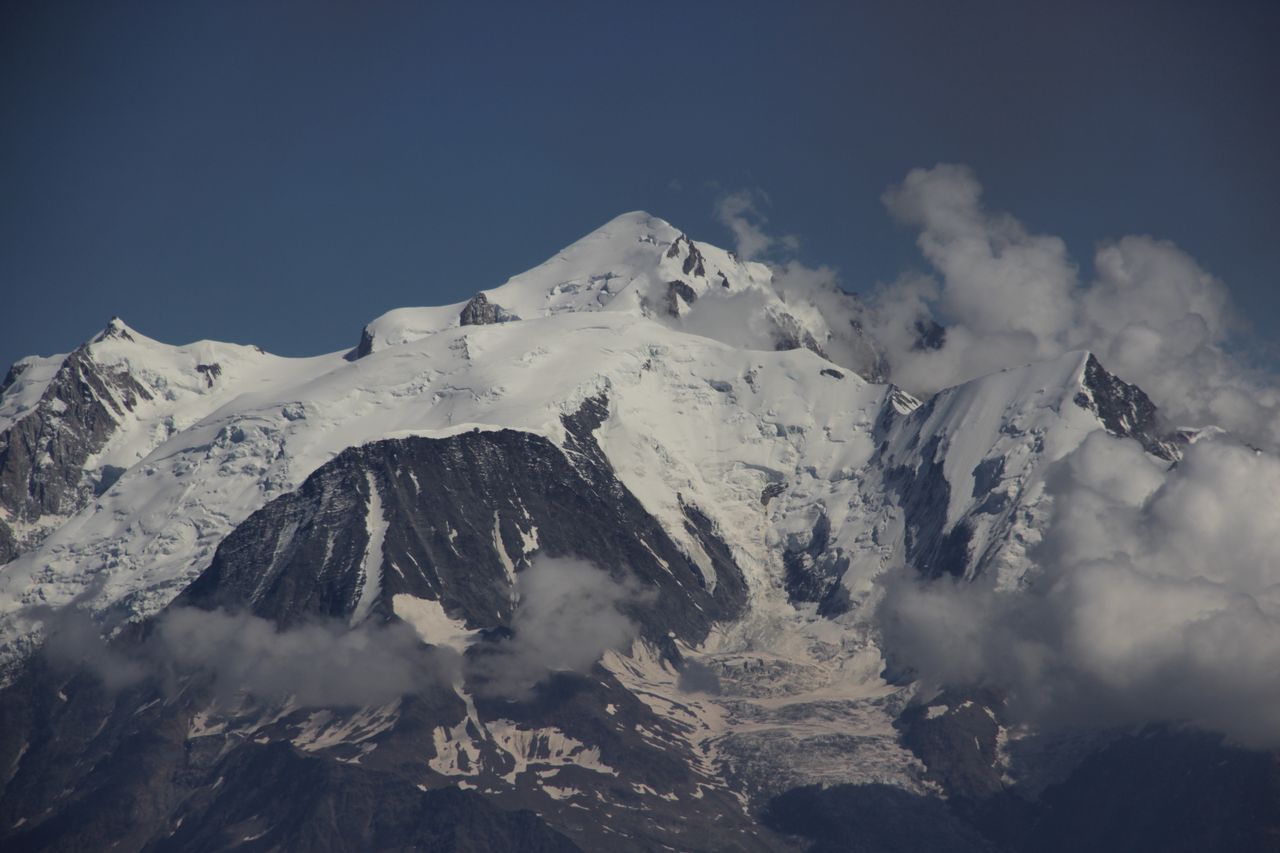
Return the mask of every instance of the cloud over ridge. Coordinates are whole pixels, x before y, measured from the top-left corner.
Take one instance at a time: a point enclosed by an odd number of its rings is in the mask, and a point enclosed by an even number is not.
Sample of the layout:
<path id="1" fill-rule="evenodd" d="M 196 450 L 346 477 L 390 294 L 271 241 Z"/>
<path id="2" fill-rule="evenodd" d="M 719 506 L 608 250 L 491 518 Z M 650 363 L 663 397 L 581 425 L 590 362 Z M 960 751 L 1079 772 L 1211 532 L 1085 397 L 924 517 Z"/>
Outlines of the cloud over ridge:
<path id="1" fill-rule="evenodd" d="M 1048 471 L 1051 512 L 1020 589 L 997 589 L 995 577 L 925 582 L 910 570 L 887 574 L 877 619 L 889 656 L 932 686 L 993 685 L 1008 694 L 1014 714 L 1044 724 L 1110 725 L 1160 721 L 1196 724 L 1252 746 L 1280 746 L 1280 456 L 1280 382 L 1235 355 L 1240 329 L 1226 286 L 1175 244 L 1146 235 L 1121 236 L 1097 246 L 1087 279 L 1059 236 L 1032 233 L 1015 216 L 986 208 L 977 175 L 965 165 L 913 169 L 881 197 L 889 215 L 917 232 L 916 244 L 929 269 L 877 286 L 864 300 L 863 326 L 883 355 L 887 379 L 922 397 L 989 373 L 1088 349 L 1114 374 L 1143 388 L 1158 406 L 1167 427 L 1209 428 L 1173 467 L 1146 454 L 1138 443 L 1098 430 Z M 782 258 L 746 193 L 727 197 L 719 210 L 741 246 L 766 259 L 790 305 L 828 306 L 839 285 L 834 271 Z"/>

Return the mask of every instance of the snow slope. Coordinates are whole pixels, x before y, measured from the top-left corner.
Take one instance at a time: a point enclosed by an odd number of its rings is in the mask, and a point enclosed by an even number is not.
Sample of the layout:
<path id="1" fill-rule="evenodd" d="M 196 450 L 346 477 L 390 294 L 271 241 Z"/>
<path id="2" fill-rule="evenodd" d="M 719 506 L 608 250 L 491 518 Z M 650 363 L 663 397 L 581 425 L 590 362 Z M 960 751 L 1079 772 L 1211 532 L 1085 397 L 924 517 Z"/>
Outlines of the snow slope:
<path id="1" fill-rule="evenodd" d="M 860 319 L 862 308 L 853 297 L 835 294 L 848 311 L 848 317 L 832 318 L 811 302 L 776 286 L 773 271 L 765 264 L 742 261 L 722 249 L 692 240 L 667 222 L 643 212 L 631 212 L 618 217 L 560 252 L 544 263 L 484 293 L 488 300 L 518 318 L 529 319 L 566 313 L 617 312 L 646 317 L 670 327 L 704 335 L 740 347 L 771 350 L 805 347 L 818 351 L 869 377 L 879 369 L 877 350 L 850 321 Z M 366 325 L 359 355 L 405 343 L 458 324 L 465 302 L 443 307 L 395 309 Z"/>

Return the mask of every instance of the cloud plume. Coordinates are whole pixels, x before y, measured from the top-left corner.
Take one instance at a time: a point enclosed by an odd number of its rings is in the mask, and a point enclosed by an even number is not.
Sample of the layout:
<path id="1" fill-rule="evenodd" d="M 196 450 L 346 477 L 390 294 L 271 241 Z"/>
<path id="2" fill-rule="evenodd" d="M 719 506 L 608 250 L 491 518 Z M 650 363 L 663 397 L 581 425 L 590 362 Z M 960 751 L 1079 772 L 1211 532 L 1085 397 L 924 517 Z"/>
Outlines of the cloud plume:
<path id="1" fill-rule="evenodd" d="M 1148 236 L 1126 236 L 1102 245 L 1094 254 L 1092 280 L 1085 282 L 1061 238 L 1031 233 L 1011 215 L 985 209 L 977 176 L 967 167 L 946 165 L 914 170 L 883 196 L 888 211 L 901 222 L 918 229 L 917 243 L 934 276 L 908 275 L 872 294 L 870 330 L 885 349 L 893 381 L 921 395 L 1003 368 L 1056 356 L 1074 349 L 1091 349 L 1111 371 L 1142 387 L 1177 426 L 1219 425 L 1255 443 L 1280 447 L 1280 393 L 1271 378 L 1251 370 L 1230 354 L 1229 337 L 1236 325 L 1226 287 L 1174 244 Z M 933 345 L 922 345 L 920 330 L 936 322 L 946 327 L 945 335 Z"/>
<path id="2" fill-rule="evenodd" d="M 726 226 L 734 236 L 736 253 L 742 260 L 754 260 L 766 253 L 778 241 L 764 230 L 767 220 L 760 208 L 762 202 L 767 203 L 767 197 L 759 190 L 740 190 L 721 197 L 716 204 L 715 213 L 720 222 Z"/>

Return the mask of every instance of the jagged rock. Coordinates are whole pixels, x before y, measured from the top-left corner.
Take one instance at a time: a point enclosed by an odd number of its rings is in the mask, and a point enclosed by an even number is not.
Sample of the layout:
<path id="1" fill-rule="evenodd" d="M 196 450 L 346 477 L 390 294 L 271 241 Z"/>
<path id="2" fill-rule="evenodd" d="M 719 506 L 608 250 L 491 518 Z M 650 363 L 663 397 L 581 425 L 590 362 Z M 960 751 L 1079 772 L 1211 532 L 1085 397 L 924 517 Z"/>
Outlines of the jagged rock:
<path id="1" fill-rule="evenodd" d="M 135 338 L 130 333 L 128 328 L 118 316 L 113 316 L 108 324 L 98 336 L 93 339 L 93 343 L 98 343 L 113 339 L 135 342 Z"/>
<path id="2" fill-rule="evenodd" d="M 0 506 L 11 519 L 30 524 L 47 515 L 68 515 L 82 507 L 92 492 L 83 467 L 87 459 L 101 449 L 127 411 L 132 411 L 139 401 L 153 399 L 150 391 L 125 371 L 106 369 L 95 363 L 86 344 L 68 355 L 33 409 L 0 433 Z M 0 526 L 9 529 L 8 536 L 0 536 L 0 564 L 7 562 L 36 543 L 29 537 L 17 537 L 4 519 Z M 129 333 L 114 324 L 103 335 L 123 337 Z M 38 527 L 32 535 L 40 536 Z"/>
<path id="3" fill-rule="evenodd" d="M 770 316 L 773 325 L 774 347 L 776 351 L 785 351 L 803 348 L 811 351 L 825 358 L 826 354 L 811 332 L 790 314 L 780 313 Z"/>
<path id="4" fill-rule="evenodd" d="M 666 297 L 666 310 L 669 315 L 678 318 L 681 314 L 681 303 L 690 307 L 697 299 L 697 294 L 687 283 L 677 280 L 668 282 Z"/>
<path id="5" fill-rule="evenodd" d="M 934 697 L 928 703 L 912 705 L 905 709 L 893 725 L 902 733 L 902 741 L 928 768 L 929 778 L 941 786 L 948 796 L 980 799 L 997 794 L 1005 788 L 1000 765 L 999 740 L 1003 710 L 1003 699 L 991 690 L 948 690 Z"/>
<path id="6" fill-rule="evenodd" d="M 200 373 L 205 377 L 207 387 L 213 387 L 215 380 L 221 376 L 222 370 L 220 365 L 217 362 L 209 364 L 196 364 L 196 371 Z"/>
<path id="7" fill-rule="evenodd" d="M 1156 456 L 1172 462 L 1179 457 L 1175 442 L 1162 427 L 1155 405 L 1140 387 L 1125 382 L 1107 371 L 1091 353 L 1086 362 L 1084 381 L 1085 389 L 1075 397 L 1076 404 L 1095 412 L 1108 430 L 1118 436 L 1135 438 L 1146 450 Z"/>
<path id="8" fill-rule="evenodd" d="M 347 360 L 353 361 L 368 356 L 373 352 L 374 336 L 369 327 L 365 325 L 362 329 L 360 341 L 355 349 L 346 354 Z"/>
<path id="9" fill-rule="evenodd" d="M 682 272 L 686 275 L 705 277 L 705 259 L 692 240 L 682 233 L 672 243 L 665 256 L 673 259 L 680 256 L 683 250 L 685 256 L 682 265 Z"/>
<path id="10" fill-rule="evenodd" d="M 847 593 L 841 584 L 841 580 L 849 565 L 849 559 L 840 549 L 830 547 L 831 527 L 828 516 L 824 513 L 818 516 L 810 532 L 808 541 L 802 545 L 793 543 L 784 550 L 783 561 L 786 573 L 785 584 L 789 599 L 794 602 L 813 602 L 818 604 L 820 615 L 835 616 L 848 611 L 850 604 Z M 762 494 L 762 503 L 767 501 Z"/>
<path id="11" fill-rule="evenodd" d="M 482 291 L 470 299 L 460 313 L 459 318 L 460 325 L 486 325 L 519 320 L 519 317 L 507 311 L 495 303 L 491 303 Z"/>
<path id="12" fill-rule="evenodd" d="M 30 364 L 25 362 L 17 362 L 10 366 L 4 378 L 0 383 L 0 397 L 20 378 L 20 376 L 30 368 Z"/>

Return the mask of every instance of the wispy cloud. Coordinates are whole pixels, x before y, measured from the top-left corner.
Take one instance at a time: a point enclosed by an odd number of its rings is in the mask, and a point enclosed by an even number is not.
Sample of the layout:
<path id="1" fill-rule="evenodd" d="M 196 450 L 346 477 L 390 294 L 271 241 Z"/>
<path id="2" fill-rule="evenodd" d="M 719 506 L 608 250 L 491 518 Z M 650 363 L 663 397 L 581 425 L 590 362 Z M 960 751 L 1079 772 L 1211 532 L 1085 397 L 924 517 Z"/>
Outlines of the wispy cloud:
<path id="1" fill-rule="evenodd" d="M 512 636 L 471 659 L 468 670 L 474 689 L 484 694 L 523 698 L 552 671 L 586 672 L 610 649 L 625 650 L 640 632 L 636 623 L 622 611 L 632 606 L 652 600 L 650 595 L 633 582 L 614 579 L 608 572 L 581 560 L 540 556 L 517 578 L 518 601 L 511 625 Z"/>
<path id="2" fill-rule="evenodd" d="M 716 203 L 715 212 L 718 220 L 728 228 L 734 236 L 736 255 L 745 260 L 754 260 L 766 253 L 777 241 L 763 230 L 768 221 L 760 208 L 768 205 L 768 197 L 760 190 L 743 189 L 722 196 Z"/>

